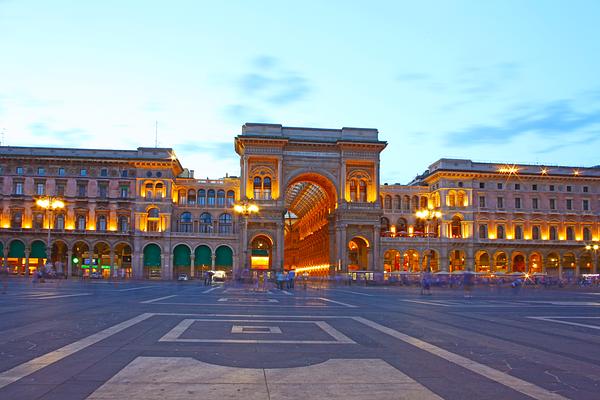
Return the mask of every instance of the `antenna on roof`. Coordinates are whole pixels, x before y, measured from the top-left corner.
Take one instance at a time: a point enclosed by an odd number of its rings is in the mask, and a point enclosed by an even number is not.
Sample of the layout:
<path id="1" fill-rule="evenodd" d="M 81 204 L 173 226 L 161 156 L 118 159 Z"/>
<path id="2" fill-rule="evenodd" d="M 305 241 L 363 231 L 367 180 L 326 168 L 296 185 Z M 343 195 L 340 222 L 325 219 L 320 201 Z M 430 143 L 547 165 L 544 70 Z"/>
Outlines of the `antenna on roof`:
<path id="1" fill-rule="evenodd" d="M 159 147 L 158 146 L 158 121 L 155 121 L 155 148 Z"/>
<path id="2" fill-rule="evenodd" d="M 4 146 L 5 144 L 5 128 L 2 128 L 0 143 L 0 146 Z"/>

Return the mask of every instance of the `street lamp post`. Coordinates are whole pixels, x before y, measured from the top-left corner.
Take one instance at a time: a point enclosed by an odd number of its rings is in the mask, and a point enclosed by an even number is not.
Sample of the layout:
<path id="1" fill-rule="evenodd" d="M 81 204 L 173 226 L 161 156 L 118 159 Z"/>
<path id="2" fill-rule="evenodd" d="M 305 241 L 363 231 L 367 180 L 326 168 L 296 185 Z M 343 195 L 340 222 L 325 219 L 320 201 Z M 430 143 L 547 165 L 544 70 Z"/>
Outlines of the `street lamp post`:
<path id="1" fill-rule="evenodd" d="M 63 200 L 57 197 L 49 196 L 42 196 L 35 201 L 37 206 L 46 210 L 47 226 L 48 230 L 47 237 L 47 256 L 46 265 L 51 261 L 51 222 L 53 211 L 59 209 L 64 209 L 65 205 Z"/>
<path id="2" fill-rule="evenodd" d="M 427 247 L 428 257 L 426 267 L 427 272 L 431 272 L 431 256 L 432 252 L 430 248 L 430 223 L 432 220 L 441 218 L 442 214 L 440 211 L 436 211 L 432 209 L 428 208 L 428 209 L 419 210 L 415 213 L 417 218 L 425 220 L 427 224 L 428 231 L 426 235 L 427 241 Z"/>
<path id="3" fill-rule="evenodd" d="M 597 253 L 600 248 L 600 246 L 597 242 L 593 244 L 586 244 L 585 249 L 589 251 L 593 249 L 594 257 L 593 268 L 592 273 L 597 275 L 598 271 L 598 260 Z"/>
<path id="4" fill-rule="evenodd" d="M 242 217 L 244 222 L 243 229 L 243 236 L 242 240 L 243 242 L 244 264 L 244 270 L 248 269 L 248 249 L 247 238 L 248 219 L 251 214 L 258 213 L 259 207 L 255 204 L 251 203 L 247 200 L 244 200 L 238 204 L 234 204 L 234 211 Z"/>

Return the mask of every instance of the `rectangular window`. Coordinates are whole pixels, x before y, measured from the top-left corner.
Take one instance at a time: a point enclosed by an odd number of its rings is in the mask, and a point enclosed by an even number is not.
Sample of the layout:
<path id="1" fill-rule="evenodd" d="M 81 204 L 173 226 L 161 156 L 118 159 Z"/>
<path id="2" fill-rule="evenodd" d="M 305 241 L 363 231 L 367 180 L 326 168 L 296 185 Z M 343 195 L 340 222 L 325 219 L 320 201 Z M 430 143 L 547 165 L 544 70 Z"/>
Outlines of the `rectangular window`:
<path id="1" fill-rule="evenodd" d="M 566 191 L 568 192 L 572 192 L 572 186 L 566 186 Z"/>
<path id="2" fill-rule="evenodd" d="M 83 168 L 80 171 L 80 175 L 83 176 L 87 176 L 87 169 Z"/>
<path id="3" fill-rule="evenodd" d="M 23 167 L 19 167 L 21 166 L 17 167 L 16 168 L 16 174 L 18 175 L 22 175 L 24 174 L 24 170 Z"/>
<path id="4" fill-rule="evenodd" d="M 129 196 L 129 187 L 125 185 L 122 185 L 120 188 L 120 197 L 123 198 L 128 198 Z"/>
<path id="5" fill-rule="evenodd" d="M 549 185 L 549 191 L 555 191 L 555 185 Z"/>
<path id="6" fill-rule="evenodd" d="M 23 182 L 15 182 L 14 187 L 14 194 L 17 195 L 23 195 Z"/>
<path id="7" fill-rule="evenodd" d="M 532 201 L 532 208 L 534 209 L 538 209 L 539 207 L 539 202 L 538 198 L 533 198 Z"/>
<path id="8" fill-rule="evenodd" d="M 87 195 L 87 184 L 85 183 L 78 183 L 77 186 L 77 193 L 78 197 L 86 197 Z"/>
<path id="9" fill-rule="evenodd" d="M 537 184 L 533 184 L 532 186 L 532 190 L 535 191 L 539 190 L 538 189 L 538 188 Z"/>
<path id="10" fill-rule="evenodd" d="M 121 173 L 121 177 L 128 177 L 128 171 L 126 170 L 122 170 Z"/>
<path id="11" fill-rule="evenodd" d="M 556 199 L 549 199 L 549 207 L 551 210 L 555 210 L 556 208 Z"/>
<path id="12" fill-rule="evenodd" d="M 486 207 L 486 203 L 485 199 L 486 200 L 485 196 L 479 196 L 479 207 L 484 208 Z"/>
<path id="13" fill-rule="evenodd" d="M 108 169 L 104 168 L 103 167 L 100 171 L 100 176 L 103 177 L 107 177 L 108 175 Z"/>
<path id="14" fill-rule="evenodd" d="M 484 182 L 480 182 L 479 184 L 479 188 L 482 189 L 486 188 L 485 187 L 485 183 Z"/>
<path id="15" fill-rule="evenodd" d="M 589 200 L 585 199 L 582 202 L 582 209 L 585 211 L 589 211 Z"/>
<path id="16" fill-rule="evenodd" d="M 499 209 L 503 209 L 504 207 L 503 201 L 503 197 L 497 197 L 497 208 Z"/>
<path id="17" fill-rule="evenodd" d="M 37 171 L 37 175 L 41 175 L 41 176 L 45 175 L 45 168 L 43 167 L 38 167 Z"/>
<path id="18" fill-rule="evenodd" d="M 65 174 L 65 169 L 61 167 L 61 168 L 58 169 L 58 175 L 60 176 L 64 176 Z"/>
<path id="19" fill-rule="evenodd" d="M 37 183 L 36 186 L 36 193 L 39 197 L 40 196 L 45 194 L 45 184 L 43 183 Z"/>
<path id="20" fill-rule="evenodd" d="M 59 196 L 64 196 L 65 194 L 65 184 L 61 183 L 58 183 L 56 186 L 56 195 Z"/>
<path id="21" fill-rule="evenodd" d="M 503 188 L 503 184 L 501 183 L 497 183 L 497 189 L 499 189 L 499 190 Z"/>
<path id="22" fill-rule="evenodd" d="M 566 202 L 566 208 L 567 210 L 571 210 L 573 209 L 572 204 L 572 199 L 567 199 Z"/>
<path id="23" fill-rule="evenodd" d="M 520 184 L 516 183 L 515 186 L 515 190 L 520 190 Z"/>
<path id="24" fill-rule="evenodd" d="M 583 192 L 586 193 L 590 190 L 589 189 L 588 186 L 584 186 L 583 188 Z"/>
<path id="25" fill-rule="evenodd" d="M 515 207 L 516 209 L 520 209 L 521 207 L 521 198 L 518 197 L 514 199 L 515 203 Z"/>
<path id="26" fill-rule="evenodd" d="M 99 188 L 98 194 L 100 198 L 105 199 L 108 197 L 108 184 L 106 183 L 101 183 L 100 185 L 99 183 L 98 190 Z"/>

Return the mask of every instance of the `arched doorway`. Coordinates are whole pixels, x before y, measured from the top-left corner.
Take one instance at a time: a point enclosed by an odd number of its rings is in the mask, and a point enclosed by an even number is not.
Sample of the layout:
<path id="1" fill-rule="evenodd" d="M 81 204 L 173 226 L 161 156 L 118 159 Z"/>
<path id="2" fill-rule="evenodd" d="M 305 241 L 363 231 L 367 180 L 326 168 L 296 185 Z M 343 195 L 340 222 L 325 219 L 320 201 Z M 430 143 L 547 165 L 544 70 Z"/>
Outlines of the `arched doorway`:
<path id="1" fill-rule="evenodd" d="M 465 255 L 464 251 L 460 250 L 451 250 L 450 253 L 449 262 L 450 260 L 450 272 L 460 271 L 464 271 L 465 269 Z"/>
<path id="2" fill-rule="evenodd" d="M 46 243 L 40 240 L 36 240 L 31 243 L 30 249 L 29 262 L 29 269 L 30 273 L 31 273 L 39 269 L 43 269 L 47 258 L 47 254 Z"/>
<path id="3" fill-rule="evenodd" d="M 284 215 L 284 270 L 295 269 L 313 274 L 329 272 L 330 266 L 337 264 L 335 260 L 330 260 L 330 227 L 334 222 L 334 215 L 337 199 L 337 192 L 332 182 L 324 176 L 316 173 L 301 173 L 288 182 L 285 192 L 285 203 L 286 211 Z"/>
<path id="4" fill-rule="evenodd" d="M 501 273 L 507 273 L 508 267 L 508 260 L 507 256 L 505 252 L 500 251 L 495 254 L 494 261 L 494 272 Z"/>
<path id="5" fill-rule="evenodd" d="M 520 253 L 515 253 L 517 254 L 513 254 L 512 263 L 512 271 L 510 272 L 526 272 L 526 264 L 524 255 Z"/>
<path id="6" fill-rule="evenodd" d="M 118 243 L 115 247 L 115 253 L 114 266 L 116 271 L 114 271 L 117 277 L 124 278 L 130 278 L 132 275 L 132 248 L 129 244 L 125 243 Z"/>
<path id="7" fill-rule="evenodd" d="M 439 271 L 439 256 L 437 252 L 433 249 L 429 249 L 423 252 L 422 266 L 421 271 L 434 272 L 434 273 Z"/>
<path id="8" fill-rule="evenodd" d="M 491 269 L 490 258 L 488 252 L 483 250 L 479 250 L 481 251 L 476 252 L 475 259 L 476 272 L 489 273 Z"/>
<path id="9" fill-rule="evenodd" d="M 111 269 L 110 250 L 110 245 L 104 242 L 99 242 L 94 245 L 94 252 L 92 260 L 91 268 L 91 272 L 95 272 L 100 274 L 104 278 L 109 278 Z"/>
<path id="10" fill-rule="evenodd" d="M 542 262 L 541 255 L 538 253 L 532 253 L 529 257 L 529 264 L 528 273 L 532 274 L 537 273 L 542 273 Z"/>
<path id="11" fill-rule="evenodd" d="M 268 270 L 272 268 L 272 240 L 268 236 L 264 235 L 257 235 L 252 241 L 250 247 L 250 270 Z"/>
<path id="12" fill-rule="evenodd" d="M 147 279 L 161 279 L 161 248 L 156 244 L 152 243 L 145 246 L 143 252 L 143 257 L 144 277 Z"/>
<path id="13" fill-rule="evenodd" d="M 233 252 L 231 248 L 225 245 L 221 245 L 216 249 L 215 254 L 215 269 L 218 270 L 225 271 L 228 277 L 232 277 L 233 259 Z"/>
<path id="14" fill-rule="evenodd" d="M 552 252 L 551 251 L 546 258 L 546 272 L 549 276 L 558 277 L 559 271 L 558 273 L 559 267 L 560 257 L 558 253 Z"/>
<path id="15" fill-rule="evenodd" d="M 89 257 L 90 259 L 89 247 L 87 243 L 82 241 L 78 241 L 73 245 L 72 252 L 72 275 L 81 277 L 85 276 L 89 276 Z"/>
<path id="16" fill-rule="evenodd" d="M 180 274 L 190 274 L 191 258 L 191 250 L 187 245 L 183 244 L 178 244 L 173 250 L 173 271 L 175 279 Z"/>
<path id="17" fill-rule="evenodd" d="M 562 278 L 572 280 L 575 278 L 576 262 L 576 258 L 573 253 L 569 252 L 564 254 L 562 258 L 562 268 L 563 266 L 562 274 L 563 274 Z"/>
<path id="18" fill-rule="evenodd" d="M 384 255 L 384 271 L 391 272 L 400 271 L 402 262 L 400 251 L 393 249 L 385 252 Z"/>
<path id="19" fill-rule="evenodd" d="M 365 271 L 369 270 L 369 260 L 368 258 L 369 244 L 367 240 L 363 238 L 359 237 L 354 237 L 348 244 L 348 271 Z"/>
<path id="20" fill-rule="evenodd" d="M 212 269 L 212 252 L 211 248 L 206 245 L 198 245 L 194 251 L 194 276 L 197 272 L 201 276 L 208 270 Z"/>
<path id="21" fill-rule="evenodd" d="M 56 273 L 61 276 L 67 273 L 68 257 L 68 248 L 65 242 L 58 240 L 52 244 L 51 259 L 53 267 Z"/>
<path id="22" fill-rule="evenodd" d="M 25 245 L 22 241 L 18 240 L 14 240 L 10 242 L 9 247 L 7 259 L 7 264 L 11 272 L 15 274 L 27 274 L 30 272 L 25 269 Z"/>
<path id="23" fill-rule="evenodd" d="M 409 272 L 419 272 L 419 264 L 420 257 L 419 253 L 415 250 L 410 249 L 404 253 L 403 258 L 403 270 Z"/>
<path id="24" fill-rule="evenodd" d="M 593 270 L 593 260 L 592 253 L 588 251 L 586 251 L 579 257 L 580 273 L 581 274 L 591 274 Z"/>

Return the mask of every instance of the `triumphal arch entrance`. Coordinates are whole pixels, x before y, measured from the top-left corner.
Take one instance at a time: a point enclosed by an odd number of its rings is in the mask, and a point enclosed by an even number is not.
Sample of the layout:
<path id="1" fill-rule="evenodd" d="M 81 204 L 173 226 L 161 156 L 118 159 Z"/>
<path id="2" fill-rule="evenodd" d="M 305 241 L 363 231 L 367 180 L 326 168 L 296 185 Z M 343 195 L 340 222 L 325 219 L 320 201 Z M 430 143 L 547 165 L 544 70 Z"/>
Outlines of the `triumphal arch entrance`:
<path id="1" fill-rule="evenodd" d="M 295 269 L 300 272 L 308 272 L 314 275 L 357 270 L 371 271 L 380 269 L 379 235 L 382 212 L 379 200 L 379 155 L 388 143 L 378 140 L 378 130 L 356 128 L 324 129 L 284 127 L 280 125 L 247 123 L 242 128 L 242 133 L 235 138 L 235 148 L 240 157 L 241 167 L 240 198 L 258 206 L 259 212 L 242 216 L 241 255 L 240 269 L 251 270 L 267 269 L 273 271 Z"/>

